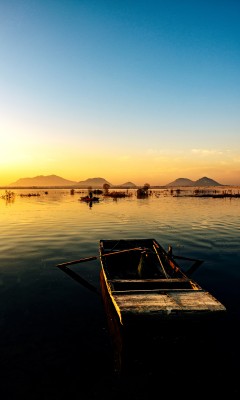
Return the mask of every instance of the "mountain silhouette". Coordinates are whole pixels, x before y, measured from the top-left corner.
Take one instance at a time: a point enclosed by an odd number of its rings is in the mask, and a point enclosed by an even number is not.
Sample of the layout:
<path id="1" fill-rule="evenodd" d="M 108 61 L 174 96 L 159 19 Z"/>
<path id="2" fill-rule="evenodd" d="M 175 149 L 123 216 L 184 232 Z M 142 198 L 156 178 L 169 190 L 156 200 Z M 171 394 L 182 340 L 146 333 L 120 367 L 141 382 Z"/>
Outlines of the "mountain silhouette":
<path id="1" fill-rule="evenodd" d="M 221 184 L 214 180 L 210 178 L 206 177 L 203 177 L 195 181 L 193 181 L 187 178 L 179 178 L 172 182 L 166 185 L 166 186 L 170 187 L 177 186 L 189 186 L 194 187 L 199 186 L 203 187 L 212 186 L 222 186 Z"/>
<path id="2" fill-rule="evenodd" d="M 28 178 L 21 178 L 17 180 L 17 181 L 10 184 L 9 186 L 29 187 L 36 186 L 42 187 L 47 186 L 45 187 L 52 186 L 71 186 L 76 184 L 77 182 L 65 179 L 56 175 L 51 175 L 45 176 L 41 175 L 36 177 Z"/>
<path id="3" fill-rule="evenodd" d="M 51 175 L 45 176 L 41 175 L 36 177 L 28 178 L 21 178 L 7 186 L 12 187 L 78 187 L 87 188 L 91 186 L 93 188 L 102 188 L 104 184 L 109 184 L 110 188 L 113 185 L 103 178 L 89 178 L 84 181 L 78 181 L 80 182 L 65 179 L 59 176 L 55 175 Z"/>
<path id="4" fill-rule="evenodd" d="M 126 182 L 126 183 L 119 185 L 120 187 L 125 188 L 136 188 L 137 187 L 134 183 L 130 182 Z"/>
<path id="5" fill-rule="evenodd" d="M 176 181 L 171 182 L 165 186 L 192 186 L 194 185 L 194 181 L 191 180 L 187 178 L 179 178 L 175 180 Z"/>
<path id="6" fill-rule="evenodd" d="M 112 184 L 107 181 L 103 178 L 98 177 L 96 178 L 89 178 L 84 181 L 80 181 L 76 184 L 79 186 L 83 186 L 85 187 L 87 186 L 85 185 L 90 186 L 97 188 L 101 187 L 102 188 L 104 184 L 108 184 L 110 187 L 113 186 Z"/>
<path id="7" fill-rule="evenodd" d="M 222 186 L 222 185 L 214 180 L 207 177 L 204 177 L 200 179 L 196 181 L 195 181 L 194 185 L 197 186 Z"/>
<path id="8" fill-rule="evenodd" d="M 129 181 L 125 183 L 117 185 L 114 185 L 103 178 L 99 177 L 91 178 L 81 181 L 76 181 L 68 180 L 56 175 L 49 175 L 47 176 L 41 175 L 29 178 L 21 178 L 14 182 L 8 185 L 8 187 L 64 187 L 87 188 L 91 187 L 94 188 L 103 188 L 104 183 L 109 185 L 109 187 L 130 188 L 137 188 L 138 186 L 133 183 Z M 166 187 L 187 186 L 191 187 L 198 186 L 206 187 L 207 186 L 221 186 L 223 185 L 210 178 L 206 177 L 203 177 L 195 181 L 191 180 L 187 178 L 179 178 L 174 181 L 164 186 Z"/>

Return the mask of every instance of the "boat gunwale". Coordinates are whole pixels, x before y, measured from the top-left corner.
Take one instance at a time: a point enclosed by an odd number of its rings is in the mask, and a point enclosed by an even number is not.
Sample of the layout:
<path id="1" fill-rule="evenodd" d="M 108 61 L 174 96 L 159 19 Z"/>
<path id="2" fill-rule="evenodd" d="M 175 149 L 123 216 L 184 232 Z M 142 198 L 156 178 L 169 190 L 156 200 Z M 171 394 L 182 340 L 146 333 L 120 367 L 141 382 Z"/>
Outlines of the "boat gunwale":
<path id="1" fill-rule="evenodd" d="M 100 254 L 100 259 L 103 275 L 107 289 L 108 294 L 110 297 L 118 315 L 122 326 L 125 322 L 126 315 L 134 317 L 137 315 L 148 315 L 154 317 L 158 314 L 161 320 L 161 315 L 166 315 L 164 308 L 159 303 L 159 310 L 154 309 L 156 305 L 151 302 L 151 295 L 155 296 L 162 295 L 171 297 L 175 295 L 177 296 L 173 301 L 178 301 L 178 296 L 184 295 L 189 296 L 189 305 L 181 305 L 181 310 L 174 311 L 174 307 L 170 309 L 174 312 L 167 312 L 166 318 L 174 319 L 175 315 L 181 315 L 182 320 L 188 315 L 206 315 L 221 314 L 226 312 L 226 307 L 210 293 L 199 285 L 195 280 L 189 278 L 182 270 L 182 269 L 174 259 L 172 254 L 165 251 L 163 247 L 154 239 L 129 239 L 125 240 L 100 240 L 100 244 L 99 248 Z M 108 252 L 117 255 L 117 249 L 121 250 L 125 249 L 130 251 L 132 249 L 124 247 L 124 242 L 128 246 L 146 246 L 157 253 L 159 252 L 161 256 L 166 257 L 164 261 L 168 263 L 169 268 L 172 268 L 173 272 L 178 274 L 182 278 L 169 278 L 169 274 L 164 278 L 138 279 L 130 278 L 124 279 L 111 277 L 107 264 Z M 189 283 L 193 286 L 188 288 L 175 287 L 163 288 L 159 287 L 151 288 L 138 288 L 130 289 L 124 288 L 124 284 L 138 284 L 146 285 L 166 283 Z M 139 302 L 135 303 L 136 297 L 132 304 L 126 307 L 124 303 L 126 298 L 127 303 L 134 295 L 139 296 Z M 149 303 L 141 309 L 141 295 L 146 296 L 146 302 L 149 297 Z M 118 290 L 114 288 L 114 283 L 118 284 L 123 284 L 122 290 Z M 107 252 L 103 245 L 112 245 L 107 247 Z M 201 293 L 200 300 L 197 298 Z M 158 251 L 153 248 L 156 246 Z M 118 247 L 115 245 L 121 243 Z M 116 252 L 113 253 L 113 248 Z"/>

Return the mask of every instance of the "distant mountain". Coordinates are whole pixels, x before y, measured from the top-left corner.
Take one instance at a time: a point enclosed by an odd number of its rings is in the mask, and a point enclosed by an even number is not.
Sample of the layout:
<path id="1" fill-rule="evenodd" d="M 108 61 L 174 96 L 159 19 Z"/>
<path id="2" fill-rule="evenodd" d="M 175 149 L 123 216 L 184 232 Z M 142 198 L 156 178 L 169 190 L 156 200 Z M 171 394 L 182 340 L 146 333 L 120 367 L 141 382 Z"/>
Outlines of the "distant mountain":
<path id="1" fill-rule="evenodd" d="M 130 182 L 126 182 L 126 183 L 119 185 L 119 187 L 124 188 L 136 188 L 137 187 L 134 183 Z"/>
<path id="2" fill-rule="evenodd" d="M 17 180 L 17 181 L 10 184 L 9 186 L 22 187 L 31 187 L 35 186 L 40 187 L 47 187 L 54 186 L 58 187 L 65 186 L 72 186 L 77 184 L 77 182 L 65 179 L 56 175 L 52 175 L 46 176 L 41 175 L 36 177 L 28 178 L 21 178 Z"/>
<path id="3" fill-rule="evenodd" d="M 196 181 L 195 180 L 194 186 L 222 186 L 221 184 L 212 179 L 205 177 L 204 177 L 200 179 Z"/>
<path id="4" fill-rule="evenodd" d="M 103 178 L 90 178 L 83 181 L 78 181 L 80 182 L 65 179 L 56 175 L 52 175 L 46 176 L 41 175 L 36 177 L 28 178 L 23 178 L 19 179 L 15 182 L 12 183 L 8 186 L 15 187 L 74 187 L 78 187 L 87 188 L 91 186 L 93 188 L 102 188 L 104 184 L 108 184 L 110 187 L 113 185 Z"/>
<path id="5" fill-rule="evenodd" d="M 113 185 L 103 178 L 98 177 L 96 178 L 89 178 L 84 181 L 79 181 L 76 186 L 87 187 L 91 186 L 93 188 L 102 188 L 104 184 L 108 184 L 110 187 L 113 186 Z"/>
<path id="6" fill-rule="evenodd" d="M 105 179 L 100 177 L 85 179 L 87 180 L 77 182 L 77 181 L 68 180 L 56 175 L 51 175 L 45 176 L 41 175 L 36 177 L 28 178 L 21 178 L 7 186 L 12 187 L 69 187 L 90 188 L 88 187 L 97 188 L 103 188 L 104 183 L 109 185 L 109 187 L 130 188 L 138 188 L 135 184 L 129 181 L 120 185 L 113 185 Z M 187 178 L 179 178 L 172 182 L 166 185 L 166 187 L 195 186 L 222 186 L 221 184 L 212 179 L 205 177 L 197 180 L 198 181 L 193 181 Z"/>
<path id="7" fill-rule="evenodd" d="M 187 178 L 179 178 L 172 182 L 166 185 L 167 187 L 182 186 L 190 186 L 194 187 L 199 186 L 203 187 L 210 186 L 222 186 L 221 184 L 210 178 L 204 177 L 203 177 L 195 181 L 193 181 Z"/>
<path id="8" fill-rule="evenodd" d="M 166 185 L 166 186 L 170 187 L 173 186 L 192 186 L 194 185 L 194 181 L 191 180 L 187 178 L 179 178 L 174 181 Z"/>

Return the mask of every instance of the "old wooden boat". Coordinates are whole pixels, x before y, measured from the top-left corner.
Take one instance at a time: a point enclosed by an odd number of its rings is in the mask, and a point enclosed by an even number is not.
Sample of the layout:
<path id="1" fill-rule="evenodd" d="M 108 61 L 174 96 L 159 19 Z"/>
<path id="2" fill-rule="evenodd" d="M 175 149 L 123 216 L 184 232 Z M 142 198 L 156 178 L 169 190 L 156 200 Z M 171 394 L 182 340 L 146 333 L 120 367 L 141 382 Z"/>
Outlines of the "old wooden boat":
<path id="1" fill-rule="evenodd" d="M 196 281 L 191 278 L 190 274 L 185 273 L 177 262 L 170 248 L 168 252 L 154 239 L 131 239 L 129 240 L 100 240 L 99 246 L 101 269 L 100 275 L 102 292 L 104 297 L 108 297 L 108 305 L 109 300 L 121 325 L 125 326 L 129 324 L 136 323 L 141 320 L 152 320 L 164 322 L 191 320 L 205 318 L 213 318 L 226 312 L 226 307 L 211 294 L 200 286 Z"/>
<path id="2" fill-rule="evenodd" d="M 160 359 L 165 370 L 166 363 L 170 362 L 169 369 L 173 358 L 175 365 L 179 359 L 181 369 L 183 360 L 192 358 L 192 350 L 197 343 L 198 352 L 209 355 L 216 344 L 216 340 L 226 324 L 226 307 L 206 290 L 201 287 L 191 276 L 203 261 L 174 255 L 171 248 L 167 251 L 154 239 L 134 239 L 120 240 L 99 240 L 99 255 L 66 262 L 57 266 L 80 284 L 101 296 L 104 304 L 110 336 L 113 347 L 113 362 L 114 370 L 118 375 L 134 371 L 141 372 L 141 365 L 153 365 L 154 361 L 158 367 Z M 100 290 L 68 267 L 72 265 L 100 259 Z M 217 348 L 217 355 L 221 350 Z M 189 356 L 187 356 L 187 349 L 189 349 Z M 186 271 L 185 262 L 188 267 Z"/>

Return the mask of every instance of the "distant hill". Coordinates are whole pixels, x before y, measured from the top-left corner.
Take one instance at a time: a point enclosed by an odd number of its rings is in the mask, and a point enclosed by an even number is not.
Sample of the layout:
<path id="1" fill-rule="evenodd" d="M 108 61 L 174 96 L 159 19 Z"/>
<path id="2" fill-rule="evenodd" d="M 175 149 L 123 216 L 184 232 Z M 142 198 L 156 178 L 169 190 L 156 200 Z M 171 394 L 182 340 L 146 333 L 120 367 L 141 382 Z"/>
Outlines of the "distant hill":
<path id="1" fill-rule="evenodd" d="M 204 177 L 200 179 L 196 181 L 195 180 L 194 186 L 222 186 L 221 184 L 212 179 L 205 177 Z"/>
<path id="2" fill-rule="evenodd" d="M 221 184 L 210 178 L 206 177 L 202 177 L 196 181 L 193 181 L 187 178 L 179 178 L 172 182 L 166 185 L 167 187 L 182 186 L 190 186 L 194 187 L 199 186 L 203 187 L 210 186 L 222 186 Z"/>
<path id="3" fill-rule="evenodd" d="M 91 186 L 93 188 L 102 188 L 104 184 L 108 184 L 110 187 L 113 186 L 113 185 L 103 178 L 98 177 L 96 178 L 89 178 L 84 181 L 79 181 L 76 186 L 87 187 Z"/>
<path id="4" fill-rule="evenodd" d="M 137 187 L 134 183 L 130 182 L 126 182 L 126 183 L 119 185 L 119 187 L 124 188 L 136 188 Z"/>
<path id="5" fill-rule="evenodd" d="M 167 186 L 192 186 L 194 185 L 194 181 L 191 180 L 187 178 L 179 178 L 174 181 L 166 185 Z"/>
<path id="6" fill-rule="evenodd" d="M 56 175 L 51 175 L 45 176 L 41 175 L 36 177 L 28 178 L 21 178 L 14 182 L 9 185 L 9 187 L 78 187 L 87 188 L 91 186 L 93 188 L 102 188 L 104 184 L 109 184 L 110 188 L 113 185 L 103 178 L 90 178 L 79 182 L 65 179 Z"/>
<path id="7" fill-rule="evenodd" d="M 46 187 L 55 186 L 59 187 L 64 186 L 72 186 L 77 184 L 77 182 L 65 179 L 56 175 L 52 175 L 46 176 L 41 175 L 36 177 L 28 178 L 21 178 L 17 180 L 17 181 L 10 184 L 9 186 L 22 187 L 31 187 L 35 186 L 40 187 Z"/>
<path id="8" fill-rule="evenodd" d="M 109 185 L 109 187 L 124 188 L 138 188 L 133 182 L 129 181 L 124 183 L 120 185 L 114 185 L 109 182 L 105 179 L 100 177 L 85 179 L 87 180 L 77 182 L 77 181 L 68 180 L 56 175 L 49 175 L 47 176 L 41 175 L 36 177 L 26 178 L 21 178 L 14 182 L 8 185 L 8 187 L 61 187 L 90 188 L 88 187 L 97 188 L 103 188 L 104 183 Z M 187 178 L 179 178 L 172 182 L 164 186 L 167 186 L 165 187 L 188 186 L 192 187 L 197 186 L 222 186 L 221 184 L 212 179 L 206 177 L 202 177 L 196 181 L 193 181 Z"/>

